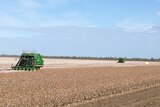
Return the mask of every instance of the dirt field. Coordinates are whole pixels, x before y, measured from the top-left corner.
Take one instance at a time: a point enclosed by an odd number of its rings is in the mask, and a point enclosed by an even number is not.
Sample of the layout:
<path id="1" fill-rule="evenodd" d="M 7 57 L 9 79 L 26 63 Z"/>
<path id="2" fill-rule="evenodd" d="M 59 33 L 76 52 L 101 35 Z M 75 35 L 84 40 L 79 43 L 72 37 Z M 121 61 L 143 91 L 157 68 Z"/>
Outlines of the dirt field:
<path id="1" fill-rule="evenodd" d="M 120 106 L 127 107 L 159 107 L 160 95 L 159 96 L 160 86 L 160 63 L 150 63 L 149 65 L 144 62 L 128 62 L 124 64 L 119 64 L 114 61 L 108 61 L 86 60 L 77 60 L 55 59 L 45 59 L 45 65 L 41 71 L 33 72 L 17 72 L 10 70 L 10 66 L 18 61 L 13 58 L 0 58 L 0 106 L 27 106 L 25 107 L 32 106 L 52 107 L 61 106 L 94 107 L 98 106 L 105 107 L 106 105 L 109 107 L 116 107 Z"/>
<path id="2" fill-rule="evenodd" d="M 111 97 L 104 97 L 92 100 L 93 101 L 88 101 L 80 103 L 78 103 L 70 105 L 70 107 L 160 107 L 160 85 L 157 85 L 157 86 L 146 88 L 139 90 L 134 91 L 123 94 L 116 95 Z"/>

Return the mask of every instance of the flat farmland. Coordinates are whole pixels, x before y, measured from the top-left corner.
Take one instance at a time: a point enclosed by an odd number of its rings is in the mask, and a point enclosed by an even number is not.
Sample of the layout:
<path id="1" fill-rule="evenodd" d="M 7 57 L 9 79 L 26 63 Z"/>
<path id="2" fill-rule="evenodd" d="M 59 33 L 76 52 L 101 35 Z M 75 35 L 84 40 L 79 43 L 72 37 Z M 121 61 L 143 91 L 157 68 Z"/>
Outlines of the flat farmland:
<path id="1" fill-rule="evenodd" d="M 125 67 L 142 66 L 160 66 L 160 62 L 149 62 L 149 65 L 147 64 L 143 61 L 127 61 L 127 62 L 123 64 L 117 63 L 117 61 L 107 60 L 88 60 L 72 59 L 56 59 L 44 58 L 44 65 L 43 69 L 47 69 L 64 68 L 73 68 L 90 67 Z M 10 70 L 12 68 L 10 67 L 14 65 L 18 62 L 19 58 L 9 57 L 0 57 L 0 73 L 5 72 L 15 72 Z"/>
<path id="2" fill-rule="evenodd" d="M 18 60 L 15 58 L 7 58 L 1 57 L 0 60 L 0 106 L 7 106 L 11 107 L 16 106 L 38 106 L 43 107 L 72 106 L 82 107 L 84 106 L 89 107 L 103 106 L 107 105 L 110 107 L 125 106 L 129 105 L 128 107 L 132 106 L 132 107 L 136 106 L 141 107 L 153 103 L 158 107 L 160 95 L 158 94 L 160 90 L 160 63 L 156 62 L 150 62 L 150 64 L 145 64 L 145 62 L 137 62 L 131 61 L 124 64 L 119 64 L 115 61 L 93 60 L 80 60 L 58 59 L 44 59 L 45 63 L 44 67 L 40 71 L 34 72 L 14 71 L 10 70 L 10 66 L 15 64 Z M 122 101 L 121 98 L 129 98 L 127 103 L 127 99 Z M 151 97 L 144 97 L 147 99 L 144 99 L 143 95 L 147 95 Z M 141 96 L 136 96 L 136 91 L 139 95 Z M 152 105 L 149 107 L 153 107 Z"/>

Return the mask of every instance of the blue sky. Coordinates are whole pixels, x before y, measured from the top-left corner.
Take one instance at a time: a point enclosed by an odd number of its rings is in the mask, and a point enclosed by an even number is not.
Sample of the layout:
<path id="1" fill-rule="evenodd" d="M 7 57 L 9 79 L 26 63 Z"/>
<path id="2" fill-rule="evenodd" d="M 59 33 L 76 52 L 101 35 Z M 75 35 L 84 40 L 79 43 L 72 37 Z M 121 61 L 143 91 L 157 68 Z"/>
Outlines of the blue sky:
<path id="1" fill-rule="evenodd" d="M 40 53 L 44 55 L 69 56 L 86 56 L 105 57 L 109 56 L 118 57 L 145 57 L 149 58 L 154 57 L 159 58 L 160 56 L 160 0 L 1 0 L 0 3 L 0 54 L 21 54 L 22 51 L 26 50 L 30 51 L 35 50 Z"/>

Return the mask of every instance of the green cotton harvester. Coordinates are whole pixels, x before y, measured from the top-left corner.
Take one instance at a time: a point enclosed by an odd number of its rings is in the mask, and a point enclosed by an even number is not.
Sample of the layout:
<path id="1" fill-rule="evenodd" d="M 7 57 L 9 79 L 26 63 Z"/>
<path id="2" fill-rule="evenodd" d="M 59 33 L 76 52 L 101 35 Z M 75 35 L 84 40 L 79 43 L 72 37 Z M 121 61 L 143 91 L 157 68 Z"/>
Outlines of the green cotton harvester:
<path id="1" fill-rule="evenodd" d="M 32 71 L 39 70 L 42 66 L 43 68 L 44 63 L 43 58 L 39 53 L 22 53 L 22 54 L 18 62 L 15 66 L 12 66 L 12 69 L 15 70 L 19 70 Z"/>

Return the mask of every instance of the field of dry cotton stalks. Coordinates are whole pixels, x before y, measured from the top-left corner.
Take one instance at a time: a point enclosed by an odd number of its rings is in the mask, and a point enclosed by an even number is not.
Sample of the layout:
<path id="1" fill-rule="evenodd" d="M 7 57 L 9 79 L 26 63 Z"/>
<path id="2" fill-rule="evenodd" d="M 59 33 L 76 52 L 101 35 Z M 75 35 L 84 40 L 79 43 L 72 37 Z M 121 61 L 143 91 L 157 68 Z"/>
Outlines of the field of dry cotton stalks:
<path id="1" fill-rule="evenodd" d="M 37 106 L 48 107 L 65 106 L 65 105 L 83 101 L 86 100 L 90 100 L 104 96 L 109 96 L 114 94 L 123 93 L 148 86 L 158 84 L 160 80 L 160 66 L 147 66 L 143 67 L 106 67 L 74 68 L 64 68 L 54 69 L 50 68 L 46 69 L 42 69 L 41 71 L 35 72 L 28 72 L 6 73 L 0 73 L 0 106 L 7 107 L 16 106 L 14 107 L 20 106 L 33 107 Z"/>

